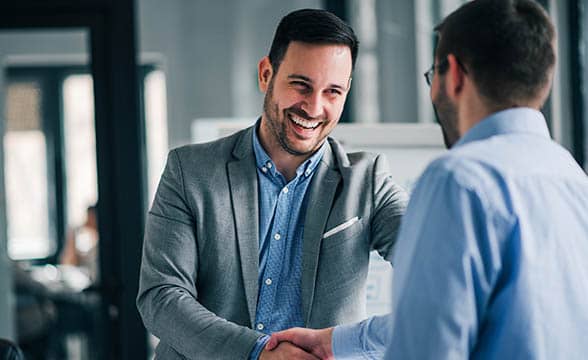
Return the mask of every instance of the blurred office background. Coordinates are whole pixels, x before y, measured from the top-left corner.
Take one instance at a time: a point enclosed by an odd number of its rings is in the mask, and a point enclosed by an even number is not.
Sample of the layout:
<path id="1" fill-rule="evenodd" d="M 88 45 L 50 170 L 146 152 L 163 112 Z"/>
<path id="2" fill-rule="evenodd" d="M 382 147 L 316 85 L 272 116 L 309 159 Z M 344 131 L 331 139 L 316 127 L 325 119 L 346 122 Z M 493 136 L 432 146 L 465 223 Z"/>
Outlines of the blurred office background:
<path id="1" fill-rule="evenodd" d="M 154 339 L 145 332 L 135 307 L 144 220 L 169 149 L 185 144 L 211 139 L 252 123 L 260 114 L 263 98 L 257 87 L 256 63 L 267 53 L 278 20 L 293 9 L 310 7 L 329 9 L 353 25 L 361 43 L 351 91 L 339 128 L 334 133 L 351 149 L 365 149 L 386 152 L 398 182 L 409 188 L 428 161 L 443 151 L 439 129 L 436 124 L 423 75 L 433 61 L 433 26 L 465 0 L 216 0 L 85 0 L 21 0 L 0 4 L 0 337 L 20 343 L 33 359 L 149 359 Z M 553 138 L 569 149 L 585 170 L 588 164 L 588 0 L 542 1 L 558 28 L 558 65 L 552 94 L 544 110 Z M 388 310 L 390 267 L 374 256 L 368 287 L 369 314 Z"/>

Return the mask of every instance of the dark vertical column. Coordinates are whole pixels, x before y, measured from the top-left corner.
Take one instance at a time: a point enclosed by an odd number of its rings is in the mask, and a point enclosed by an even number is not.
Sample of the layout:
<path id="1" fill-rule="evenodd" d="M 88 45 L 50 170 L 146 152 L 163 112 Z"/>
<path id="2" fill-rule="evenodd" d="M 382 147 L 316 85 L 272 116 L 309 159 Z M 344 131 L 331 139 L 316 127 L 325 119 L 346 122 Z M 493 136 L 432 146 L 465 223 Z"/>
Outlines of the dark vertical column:
<path id="1" fill-rule="evenodd" d="M 570 46 L 569 63 L 572 81 L 569 85 L 571 85 L 573 126 L 573 154 L 578 163 L 586 170 L 588 170 L 586 162 L 588 155 L 588 115 L 586 111 L 586 104 L 588 101 L 588 75 L 586 71 L 588 64 L 586 49 L 588 45 L 588 26 L 585 12 L 588 5 L 588 0 L 568 0 L 569 12 L 568 10 L 569 17 L 568 22 L 570 38 Z"/>
<path id="2" fill-rule="evenodd" d="M 67 208 L 67 195 L 66 191 L 67 187 L 63 123 L 62 100 L 62 86 L 63 74 L 61 72 L 53 72 L 49 69 L 44 72 L 45 84 L 43 93 L 44 101 L 43 109 L 47 112 L 43 119 L 48 122 L 46 130 L 49 135 L 51 145 L 47 152 L 53 156 L 47 158 L 53 160 L 53 176 L 48 177 L 50 179 L 50 189 L 54 189 L 54 199 L 48 203 L 55 207 L 50 211 L 56 215 L 51 217 L 55 223 L 53 224 L 56 240 L 57 250 L 51 260 L 57 264 L 66 238 Z"/>
<path id="3" fill-rule="evenodd" d="M 541 110 L 546 120 L 546 121 L 551 134 L 553 130 L 553 99 L 552 101 L 553 93 L 551 91 L 549 96 L 545 102 Z M 543 6 L 548 13 L 550 10 L 549 0 L 537 0 L 537 2 Z"/>
<path id="4" fill-rule="evenodd" d="M 348 1 L 346 0 L 324 0 L 324 9 L 331 12 L 336 15 L 348 24 L 352 25 L 351 24 Z M 352 117 L 353 111 L 353 86 L 348 94 L 346 101 L 344 109 L 339 122 L 345 123 L 349 123 L 353 121 Z"/>
<path id="5" fill-rule="evenodd" d="M 588 18 L 587 14 L 588 8 L 588 0 L 582 0 L 581 6 L 580 17 L 578 21 L 583 26 L 581 44 L 579 47 L 580 52 L 579 57 L 583 60 L 582 71 L 583 79 L 582 83 L 583 101 L 582 100 L 583 108 L 583 112 L 581 128 L 583 128 L 584 135 L 582 139 L 577 139 L 578 143 L 577 146 L 582 154 L 579 158 L 580 164 L 584 165 L 584 171 L 588 173 L 588 112 L 586 108 L 588 105 L 588 52 Z"/>
<path id="6" fill-rule="evenodd" d="M 138 284 L 145 210 L 145 156 L 144 127 L 141 120 L 139 108 L 136 57 L 134 0 L 114 0 L 103 16 L 92 26 L 92 66 L 95 87 L 97 150 L 99 198 L 100 260 L 103 296 L 103 313 L 106 320 L 102 357 L 110 359 L 147 359 L 147 342 L 146 333 L 135 305 Z"/>
<path id="7" fill-rule="evenodd" d="M 417 69 L 416 29 L 415 6 L 414 1 L 376 1 L 377 7 L 377 14 L 387 14 L 378 16 L 378 42 L 377 49 L 379 82 L 378 86 L 381 122 L 418 122 L 419 113 L 416 105 L 419 95 L 415 74 L 423 72 L 427 69 Z M 423 81 L 419 75 L 418 82 Z M 391 28 L 398 29 L 390 32 Z"/>

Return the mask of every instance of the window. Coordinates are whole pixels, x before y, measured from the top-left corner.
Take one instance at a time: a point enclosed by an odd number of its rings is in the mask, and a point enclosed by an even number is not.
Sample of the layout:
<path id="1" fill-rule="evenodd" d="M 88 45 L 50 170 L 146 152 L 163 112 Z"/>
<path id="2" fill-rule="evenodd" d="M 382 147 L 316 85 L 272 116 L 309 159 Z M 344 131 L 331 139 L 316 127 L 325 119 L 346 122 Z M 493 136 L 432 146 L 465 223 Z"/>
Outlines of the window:
<path id="1" fill-rule="evenodd" d="M 62 90 L 63 94 L 63 107 L 64 137 L 67 184 L 67 223 L 79 227 L 85 220 L 87 207 L 95 203 L 98 197 L 97 189 L 96 154 L 95 136 L 93 83 L 92 78 L 89 74 L 76 74 L 67 76 L 63 82 Z"/>
<path id="2" fill-rule="evenodd" d="M 77 228 L 85 222 L 87 208 L 98 201 L 93 81 L 88 68 L 83 66 L 55 66 L 23 67 L 13 66 L 6 71 L 6 113 L 7 125 L 3 139 L 5 161 L 4 168 L 6 194 L 9 256 L 14 260 L 37 259 L 56 261 L 65 240 L 67 229 Z M 152 197 L 164 165 L 167 151 L 167 131 L 165 74 L 155 66 L 141 66 L 142 84 L 148 158 L 148 181 L 150 198 Z"/>
<path id="3" fill-rule="evenodd" d="M 42 90 L 39 82 L 31 80 L 13 82 L 7 86 L 6 105 L 6 128 L 3 140 L 5 161 L 5 179 L 9 242 L 8 247 L 9 256 L 14 259 L 33 258 L 45 257 L 55 250 L 55 234 L 49 228 L 49 186 L 46 148 L 47 144 L 43 128 Z"/>
<path id="4" fill-rule="evenodd" d="M 144 106 L 146 133 L 146 140 L 148 184 L 148 195 L 149 203 L 151 203 L 155 193 L 157 185 L 165 164 L 168 147 L 167 118 L 166 86 L 165 81 L 165 76 L 162 70 L 151 68 L 144 77 Z"/>

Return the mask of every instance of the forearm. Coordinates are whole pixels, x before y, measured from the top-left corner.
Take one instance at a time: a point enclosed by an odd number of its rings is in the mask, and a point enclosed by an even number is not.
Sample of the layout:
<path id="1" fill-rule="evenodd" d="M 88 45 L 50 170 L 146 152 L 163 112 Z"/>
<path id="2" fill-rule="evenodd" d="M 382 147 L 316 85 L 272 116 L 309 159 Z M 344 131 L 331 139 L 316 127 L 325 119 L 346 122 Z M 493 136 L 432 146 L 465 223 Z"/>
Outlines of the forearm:
<path id="1" fill-rule="evenodd" d="M 175 350 L 188 358 L 241 359 L 247 359 L 257 340 L 262 335 L 255 331 L 228 321 L 215 315 L 203 306 L 186 290 L 176 286 L 162 286 L 148 290 L 140 296 L 137 303 L 146 328 L 163 342 L 170 346 Z"/>
<path id="2" fill-rule="evenodd" d="M 391 315 L 386 315 L 382 316 L 374 316 L 359 323 L 348 325 L 338 326 L 334 328 L 332 339 L 332 346 L 333 354 L 336 360 L 340 360 L 360 358 L 365 359 L 382 359 L 385 353 L 390 337 L 390 331 Z"/>

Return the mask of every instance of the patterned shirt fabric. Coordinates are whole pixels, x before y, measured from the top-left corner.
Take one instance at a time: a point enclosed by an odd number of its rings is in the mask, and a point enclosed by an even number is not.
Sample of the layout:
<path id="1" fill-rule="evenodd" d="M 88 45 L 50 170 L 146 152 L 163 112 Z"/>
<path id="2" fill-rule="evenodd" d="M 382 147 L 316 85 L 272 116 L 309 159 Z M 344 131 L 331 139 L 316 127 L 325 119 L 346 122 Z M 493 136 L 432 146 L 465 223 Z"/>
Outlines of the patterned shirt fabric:
<path id="1" fill-rule="evenodd" d="M 495 113 L 474 126 L 452 149 L 429 166 L 417 183 L 402 224 L 394 257 L 393 306 L 391 315 L 373 318 L 356 325 L 336 328 L 333 337 L 333 348 L 336 359 L 447 359 L 586 359 L 588 349 L 588 178 L 569 153 L 550 139 L 545 120 L 540 112 L 527 108 L 516 108 Z"/>
<path id="2" fill-rule="evenodd" d="M 315 170 L 325 151 L 326 142 L 309 158 L 297 168 L 295 177 L 288 182 L 278 170 L 262 146 L 257 135 L 257 131 L 253 131 L 253 145 L 257 168 L 259 191 L 259 265 L 259 294 L 254 328 L 258 331 L 268 334 L 293 327 L 304 327 L 304 320 L 302 315 L 301 288 L 302 247 L 306 210 L 306 195 Z M 257 359 L 268 339 L 265 335 L 259 339 L 250 355 L 250 359 Z"/>

